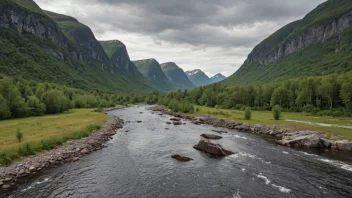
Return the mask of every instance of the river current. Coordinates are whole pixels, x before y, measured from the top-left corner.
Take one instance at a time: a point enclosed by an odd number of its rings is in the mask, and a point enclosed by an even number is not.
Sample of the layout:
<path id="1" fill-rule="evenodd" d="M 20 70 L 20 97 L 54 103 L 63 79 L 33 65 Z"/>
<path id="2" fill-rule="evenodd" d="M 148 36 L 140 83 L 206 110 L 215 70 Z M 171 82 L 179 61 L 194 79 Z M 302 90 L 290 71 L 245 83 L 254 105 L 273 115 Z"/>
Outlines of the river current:
<path id="1" fill-rule="evenodd" d="M 17 198 L 33 198 L 90 197 L 94 198 L 137 197 L 165 198 L 170 197 L 198 197 L 205 198 L 226 197 L 230 198 L 251 197 L 352 197 L 352 160 L 350 156 L 337 153 L 317 154 L 312 151 L 300 151 L 276 145 L 273 141 L 253 134 L 242 133 L 234 130 L 221 129 L 229 132 L 222 134 L 223 139 L 214 141 L 221 144 L 224 148 L 234 151 L 236 154 L 220 159 L 213 159 L 192 148 L 201 138 L 201 133 L 212 133 L 214 127 L 205 125 L 195 125 L 187 121 L 183 121 L 186 125 L 177 126 L 165 124 L 172 117 L 148 111 L 146 106 L 137 106 L 109 112 L 109 114 L 118 116 L 125 120 L 125 126 L 107 143 L 105 148 L 81 158 L 78 162 L 68 164 L 44 172 L 41 176 L 30 182 L 21 186 L 8 197 Z M 182 154 L 195 160 L 188 162 L 179 162 L 171 158 L 171 154 Z"/>

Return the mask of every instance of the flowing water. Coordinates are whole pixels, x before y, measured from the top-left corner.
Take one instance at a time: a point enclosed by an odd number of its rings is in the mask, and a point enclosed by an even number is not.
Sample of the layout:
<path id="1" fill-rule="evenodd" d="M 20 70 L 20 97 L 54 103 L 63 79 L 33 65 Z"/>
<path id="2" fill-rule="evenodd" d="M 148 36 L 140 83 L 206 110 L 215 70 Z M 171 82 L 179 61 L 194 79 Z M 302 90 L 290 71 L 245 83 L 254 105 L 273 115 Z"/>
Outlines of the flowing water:
<path id="1" fill-rule="evenodd" d="M 314 197 L 352 197 L 352 166 L 350 154 L 330 153 L 317 155 L 311 152 L 295 150 L 277 145 L 273 142 L 260 136 L 229 130 L 227 134 L 222 134 L 223 139 L 216 141 L 237 154 L 220 159 L 213 159 L 192 148 L 200 139 L 200 133 L 212 133 L 213 126 L 199 126 L 186 121 L 187 125 L 175 126 L 165 124 L 172 117 L 148 111 L 146 106 L 141 106 L 110 112 L 110 114 L 118 116 L 124 119 L 126 124 L 103 149 L 81 158 L 78 162 L 67 164 L 57 168 L 49 170 L 32 182 L 21 186 L 9 197 L 20 198 L 43 197 L 47 198 L 58 197 L 97 197 L 101 198 L 110 197 L 200 197 L 204 198 L 225 197 Z M 179 162 L 169 157 L 173 154 L 182 154 L 195 159 L 190 162 Z M 140 119 L 141 123 L 137 123 Z"/>

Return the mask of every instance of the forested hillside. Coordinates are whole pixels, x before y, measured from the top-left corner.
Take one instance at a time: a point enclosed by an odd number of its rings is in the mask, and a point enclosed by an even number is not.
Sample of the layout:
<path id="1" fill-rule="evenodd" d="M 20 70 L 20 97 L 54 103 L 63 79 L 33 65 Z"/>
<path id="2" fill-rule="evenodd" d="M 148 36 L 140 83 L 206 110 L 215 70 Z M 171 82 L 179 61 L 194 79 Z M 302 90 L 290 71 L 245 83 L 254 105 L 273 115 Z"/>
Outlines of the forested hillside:
<path id="1" fill-rule="evenodd" d="M 191 89 L 195 87 L 195 86 L 188 78 L 184 71 L 180 68 L 174 63 L 172 62 L 167 62 L 169 63 L 165 63 L 161 64 L 161 68 L 168 78 L 173 84 L 176 89 Z"/>
<path id="2" fill-rule="evenodd" d="M 352 1 L 348 0 L 329 0 L 319 6 L 308 14 L 301 20 L 296 21 L 285 26 L 273 34 L 255 47 L 239 70 L 223 82 L 229 84 L 242 84 L 256 82 L 263 82 L 278 81 L 301 76 L 318 76 L 332 74 L 334 73 L 339 74 L 352 70 L 352 49 L 351 45 L 352 39 Z"/>
<path id="3" fill-rule="evenodd" d="M 164 91 L 169 91 L 175 89 L 175 87 L 162 70 L 160 64 L 154 59 L 145 59 L 147 60 L 142 60 L 134 61 L 134 63 L 137 67 L 139 71 L 143 74 L 143 76 L 147 79 L 155 86 L 159 88 L 159 90 Z"/>
<path id="4" fill-rule="evenodd" d="M 9 76 L 18 78 L 43 82 L 50 82 L 86 90 L 110 93 L 119 93 L 146 92 L 156 90 L 153 86 L 143 78 L 137 78 L 135 74 L 114 67 L 105 52 L 88 27 L 80 23 L 74 18 L 49 12 L 44 12 L 32 1 L 26 1 L 18 0 L 14 1 L 4 0 L 0 0 L 0 7 L 1 13 L 0 18 L 0 73 Z"/>

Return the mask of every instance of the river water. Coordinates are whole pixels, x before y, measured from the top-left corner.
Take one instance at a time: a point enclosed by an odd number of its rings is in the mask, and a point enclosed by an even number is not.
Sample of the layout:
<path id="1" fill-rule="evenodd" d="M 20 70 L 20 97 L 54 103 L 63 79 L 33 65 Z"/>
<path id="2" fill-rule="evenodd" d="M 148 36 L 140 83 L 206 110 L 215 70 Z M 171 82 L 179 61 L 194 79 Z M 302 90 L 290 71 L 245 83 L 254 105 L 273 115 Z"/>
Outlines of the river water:
<path id="1" fill-rule="evenodd" d="M 200 139 L 201 133 L 212 133 L 213 126 L 199 126 L 186 121 L 187 125 L 175 126 L 165 124 L 172 117 L 165 115 L 161 116 L 148 110 L 144 105 L 110 112 L 110 114 L 118 116 L 125 120 L 126 124 L 103 149 L 81 158 L 78 162 L 67 164 L 57 168 L 49 170 L 32 182 L 22 185 L 8 197 L 20 198 L 43 197 L 47 198 L 60 197 L 90 197 L 94 198 L 117 197 L 200 197 L 204 198 L 225 197 L 233 198 L 248 197 L 352 197 L 352 159 L 347 155 L 332 153 L 317 155 L 311 152 L 295 150 L 277 145 L 273 142 L 260 136 L 229 130 L 227 134 L 221 134 L 224 138 L 215 142 L 222 144 L 224 148 L 234 151 L 234 155 L 220 159 L 213 159 L 192 148 Z M 169 157 L 173 154 L 182 154 L 195 159 L 190 162 L 179 162 Z M 140 119 L 141 123 L 137 123 Z"/>

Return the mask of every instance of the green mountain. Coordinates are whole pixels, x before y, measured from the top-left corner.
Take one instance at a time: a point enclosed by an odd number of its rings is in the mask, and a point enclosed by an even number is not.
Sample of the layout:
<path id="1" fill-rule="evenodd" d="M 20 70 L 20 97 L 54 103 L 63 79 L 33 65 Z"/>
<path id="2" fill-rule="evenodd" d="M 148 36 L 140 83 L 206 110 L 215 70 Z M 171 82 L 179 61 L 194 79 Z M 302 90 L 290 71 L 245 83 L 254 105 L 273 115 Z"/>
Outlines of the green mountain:
<path id="1" fill-rule="evenodd" d="M 283 27 L 256 46 L 249 55 L 247 59 L 237 72 L 224 81 L 224 83 L 231 84 L 239 84 L 255 82 L 279 81 L 284 79 L 302 76 L 316 76 L 325 75 L 333 73 L 343 73 L 352 70 L 352 9 L 352 0 L 328 0 L 309 13 L 302 19 L 291 23 Z"/>
<path id="2" fill-rule="evenodd" d="M 167 63 L 161 64 L 161 68 L 168 78 L 173 84 L 176 89 L 191 89 L 195 87 L 195 86 L 188 78 L 184 71 L 180 68 L 174 63 L 173 62 L 169 62 Z"/>
<path id="3" fill-rule="evenodd" d="M 90 28 L 80 23 L 74 18 L 67 16 L 44 11 L 31 0 L 0 0 L 0 8 L 1 12 L 0 19 L 0 74 L 13 77 L 42 82 L 51 82 L 91 91 L 96 91 L 110 93 L 146 92 L 156 90 L 153 86 L 143 78 L 139 78 L 134 74 L 114 66 L 100 44 L 95 38 Z"/>
<path id="4" fill-rule="evenodd" d="M 170 81 L 162 70 L 160 64 L 154 59 L 145 59 L 147 60 L 143 60 L 133 61 L 136 66 L 137 66 L 138 70 L 142 73 L 145 78 L 149 80 L 152 84 L 158 88 L 163 91 L 169 91 L 174 89 L 174 86 L 173 86 L 171 81 Z"/>

